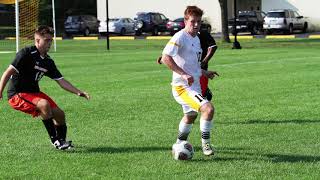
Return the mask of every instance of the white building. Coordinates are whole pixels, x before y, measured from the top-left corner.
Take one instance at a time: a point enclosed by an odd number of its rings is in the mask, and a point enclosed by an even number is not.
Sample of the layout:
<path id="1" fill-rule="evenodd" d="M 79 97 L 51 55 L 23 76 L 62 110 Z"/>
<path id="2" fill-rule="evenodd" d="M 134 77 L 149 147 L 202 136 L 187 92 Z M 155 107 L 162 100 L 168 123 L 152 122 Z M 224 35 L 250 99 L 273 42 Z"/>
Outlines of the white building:
<path id="1" fill-rule="evenodd" d="M 205 11 L 204 17 L 209 21 L 212 26 L 213 32 L 221 32 L 221 15 L 220 6 L 218 0 L 129 0 L 108 0 L 109 4 L 109 17 L 127 17 L 134 18 L 137 12 L 142 12 L 149 11 L 160 12 L 172 20 L 179 17 L 183 17 L 184 9 L 189 5 L 196 5 Z M 293 9 L 298 11 L 302 15 L 309 18 L 310 22 L 309 29 L 320 31 L 320 14 L 317 9 L 320 4 L 320 0 L 237 0 L 238 10 L 261 10 L 265 12 L 272 9 Z M 106 20 L 106 0 L 97 0 L 97 15 L 99 20 L 102 21 Z M 233 16 L 233 0 L 228 0 L 228 16 L 231 17 Z"/>

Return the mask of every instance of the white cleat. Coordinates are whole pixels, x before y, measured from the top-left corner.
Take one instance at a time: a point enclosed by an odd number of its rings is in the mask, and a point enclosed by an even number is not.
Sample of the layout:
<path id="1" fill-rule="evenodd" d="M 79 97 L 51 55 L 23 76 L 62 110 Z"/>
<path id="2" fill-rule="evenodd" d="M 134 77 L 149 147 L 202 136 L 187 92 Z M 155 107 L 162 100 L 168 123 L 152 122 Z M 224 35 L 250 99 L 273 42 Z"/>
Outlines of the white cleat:
<path id="1" fill-rule="evenodd" d="M 212 146 L 208 143 L 202 145 L 203 154 L 207 156 L 214 155 L 214 150 Z"/>

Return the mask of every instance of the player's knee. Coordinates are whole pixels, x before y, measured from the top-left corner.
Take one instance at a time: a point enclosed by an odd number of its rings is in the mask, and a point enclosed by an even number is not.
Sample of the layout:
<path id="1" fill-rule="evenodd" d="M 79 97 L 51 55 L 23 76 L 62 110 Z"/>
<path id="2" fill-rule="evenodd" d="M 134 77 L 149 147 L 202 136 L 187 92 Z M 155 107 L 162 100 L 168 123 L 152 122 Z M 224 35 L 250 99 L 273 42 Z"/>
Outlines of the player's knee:
<path id="1" fill-rule="evenodd" d="M 209 115 L 209 116 L 213 116 L 214 114 L 214 108 L 212 104 L 211 103 L 207 103 L 205 104 L 204 104 L 202 108 L 201 108 L 203 113 L 205 113 Z"/>
<path id="2" fill-rule="evenodd" d="M 36 105 L 38 109 L 43 110 L 45 110 L 50 109 L 50 105 L 49 101 L 45 99 L 42 99 L 38 101 L 37 105 Z"/>

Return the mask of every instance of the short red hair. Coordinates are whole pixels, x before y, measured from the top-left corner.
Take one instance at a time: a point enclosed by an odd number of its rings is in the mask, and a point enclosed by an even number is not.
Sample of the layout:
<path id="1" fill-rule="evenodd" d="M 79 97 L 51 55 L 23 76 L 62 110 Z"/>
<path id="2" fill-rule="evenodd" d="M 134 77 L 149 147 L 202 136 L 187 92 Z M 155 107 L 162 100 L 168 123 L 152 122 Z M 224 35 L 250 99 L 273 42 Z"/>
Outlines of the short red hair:
<path id="1" fill-rule="evenodd" d="M 186 10 L 184 12 L 184 19 L 188 19 L 189 16 L 193 16 L 202 17 L 203 13 L 203 10 L 202 10 L 196 6 L 187 6 Z"/>

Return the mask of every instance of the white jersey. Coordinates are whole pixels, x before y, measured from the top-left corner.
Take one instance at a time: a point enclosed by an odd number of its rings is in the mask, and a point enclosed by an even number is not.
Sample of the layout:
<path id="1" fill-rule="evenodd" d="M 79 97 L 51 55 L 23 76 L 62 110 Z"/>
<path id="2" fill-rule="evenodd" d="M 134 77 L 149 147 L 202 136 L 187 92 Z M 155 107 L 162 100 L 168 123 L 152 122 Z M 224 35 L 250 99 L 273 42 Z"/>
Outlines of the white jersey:
<path id="1" fill-rule="evenodd" d="M 199 38 L 196 36 L 194 37 L 189 34 L 183 29 L 182 30 L 176 33 L 170 40 L 165 47 L 162 53 L 171 56 L 177 65 L 187 73 L 193 77 L 194 79 L 194 84 L 199 84 L 200 76 L 202 75 L 202 71 L 199 62 L 201 58 L 202 51 Z M 188 83 L 186 81 L 182 79 L 180 75 L 175 72 L 173 72 L 172 81 L 172 86 L 188 86 Z"/>

